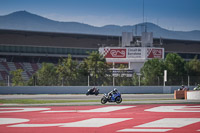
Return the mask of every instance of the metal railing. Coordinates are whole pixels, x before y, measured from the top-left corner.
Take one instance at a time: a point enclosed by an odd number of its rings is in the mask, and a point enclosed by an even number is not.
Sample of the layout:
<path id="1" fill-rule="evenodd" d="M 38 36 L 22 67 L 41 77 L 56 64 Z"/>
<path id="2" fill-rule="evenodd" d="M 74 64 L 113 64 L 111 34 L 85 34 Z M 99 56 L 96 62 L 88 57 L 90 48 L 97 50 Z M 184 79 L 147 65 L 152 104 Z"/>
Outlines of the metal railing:
<path id="1" fill-rule="evenodd" d="M 95 80 L 91 77 L 86 76 L 82 76 L 78 78 L 79 79 L 68 81 L 70 80 L 58 80 L 58 79 L 51 82 L 50 86 L 164 86 L 163 77 L 159 76 L 156 77 L 150 81 L 146 81 L 142 76 L 137 78 L 129 77 L 111 77 L 113 76 L 101 78 Z M 183 85 L 188 86 L 195 86 L 198 84 L 200 84 L 200 76 L 181 76 L 177 77 L 173 76 L 169 76 L 168 75 L 167 80 L 165 83 L 166 86 L 179 86 Z M 24 86 L 43 86 L 37 78 L 32 78 L 28 80 L 30 81 L 23 81 Z M 13 86 L 11 76 L 9 76 L 4 80 L 0 80 L 0 86 Z"/>

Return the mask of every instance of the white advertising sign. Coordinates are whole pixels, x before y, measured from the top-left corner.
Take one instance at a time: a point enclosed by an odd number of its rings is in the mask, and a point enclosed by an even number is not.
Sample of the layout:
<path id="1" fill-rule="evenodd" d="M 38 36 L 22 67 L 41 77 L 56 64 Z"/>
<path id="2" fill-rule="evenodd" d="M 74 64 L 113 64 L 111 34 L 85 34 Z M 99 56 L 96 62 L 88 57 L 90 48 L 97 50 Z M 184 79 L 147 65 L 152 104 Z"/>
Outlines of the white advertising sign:
<path id="1" fill-rule="evenodd" d="M 137 48 L 127 48 L 127 56 L 125 57 L 130 58 L 145 58 L 145 49 L 143 48 L 139 48 L 135 47 Z"/>
<path id="2" fill-rule="evenodd" d="M 116 47 L 107 47 L 103 48 L 99 48 L 99 52 L 106 58 L 124 58 L 128 59 L 126 58 L 133 59 L 151 59 L 156 58 L 163 59 L 164 57 L 164 49 L 162 48 L 146 47 L 130 47 L 126 48 Z"/>

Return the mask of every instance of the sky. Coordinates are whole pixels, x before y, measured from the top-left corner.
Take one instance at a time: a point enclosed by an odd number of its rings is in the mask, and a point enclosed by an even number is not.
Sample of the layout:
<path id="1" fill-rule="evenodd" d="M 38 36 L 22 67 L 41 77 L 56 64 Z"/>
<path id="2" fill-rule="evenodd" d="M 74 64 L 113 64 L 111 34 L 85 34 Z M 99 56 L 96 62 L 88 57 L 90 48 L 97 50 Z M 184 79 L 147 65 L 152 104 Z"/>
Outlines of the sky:
<path id="1" fill-rule="evenodd" d="M 118 25 L 122 26 L 127 25 L 133 25 L 144 22 L 151 22 L 169 30 L 180 31 L 185 31 L 200 30 L 200 0 L 0 0 L 0 15 L 6 15 L 13 12 L 25 10 L 34 14 L 36 14 L 53 20 L 65 22 L 78 22 L 100 27 L 106 25 Z"/>

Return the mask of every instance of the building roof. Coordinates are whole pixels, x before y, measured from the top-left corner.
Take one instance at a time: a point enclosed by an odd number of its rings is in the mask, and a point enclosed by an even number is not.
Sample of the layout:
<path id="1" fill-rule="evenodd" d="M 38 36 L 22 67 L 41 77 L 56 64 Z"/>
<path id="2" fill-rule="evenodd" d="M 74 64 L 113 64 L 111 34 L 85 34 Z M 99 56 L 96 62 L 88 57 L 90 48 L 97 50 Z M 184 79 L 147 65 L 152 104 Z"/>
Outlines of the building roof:
<path id="1" fill-rule="evenodd" d="M 10 30 L 0 30 L 0 45 L 11 45 L 30 46 L 43 47 L 70 48 L 87 48 L 96 49 L 103 46 L 114 47 L 118 46 L 121 42 L 121 36 L 113 36 L 101 35 L 79 34 L 66 33 L 48 32 L 40 32 L 30 31 Z M 185 53 L 200 53 L 200 41 L 182 40 L 166 39 L 154 38 L 154 46 L 159 47 L 164 47 L 166 52 Z M 160 42 L 162 42 L 162 45 L 160 45 Z"/>

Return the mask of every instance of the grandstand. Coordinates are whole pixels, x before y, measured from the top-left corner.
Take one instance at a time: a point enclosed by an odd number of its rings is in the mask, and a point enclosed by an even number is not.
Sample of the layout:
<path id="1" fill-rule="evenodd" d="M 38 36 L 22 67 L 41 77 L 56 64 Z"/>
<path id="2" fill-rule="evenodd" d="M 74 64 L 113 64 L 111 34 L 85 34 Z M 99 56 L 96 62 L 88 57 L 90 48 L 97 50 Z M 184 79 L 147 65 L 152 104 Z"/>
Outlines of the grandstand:
<path id="1" fill-rule="evenodd" d="M 41 64 L 39 63 L 34 63 L 22 62 L 24 63 L 16 62 L 0 62 L 0 80 L 7 80 L 8 77 L 7 77 L 10 71 L 15 71 L 13 70 L 21 69 L 23 70 L 22 75 L 24 80 L 28 80 L 32 75 L 33 74 L 40 68 L 41 68 Z"/>
<path id="2" fill-rule="evenodd" d="M 88 52 L 97 51 L 99 47 L 117 47 L 121 46 L 121 36 L 94 35 L 82 34 L 59 33 L 53 32 L 40 32 L 30 31 L 8 30 L 0 30 L 0 80 L 6 81 L 8 77 L 9 72 L 18 69 L 24 69 L 23 75 L 23 79 L 28 80 L 41 66 L 42 62 L 49 62 L 57 64 L 60 58 L 65 58 L 70 54 L 74 60 L 80 61 L 88 56 Z M 193 59 L 196 55 L 199 60 L 200 58 L 200 41 L 180 40 L 166 39 L 154 38 L 153 41 L 154 47 L 161 47 L 165 49 L 165 57 L 167 53 L 177 53 L 186 60 Z M 135 37 L 135 41 L 140 39 L 140 37 Z"/>

